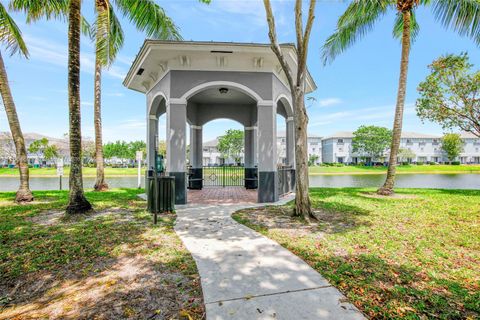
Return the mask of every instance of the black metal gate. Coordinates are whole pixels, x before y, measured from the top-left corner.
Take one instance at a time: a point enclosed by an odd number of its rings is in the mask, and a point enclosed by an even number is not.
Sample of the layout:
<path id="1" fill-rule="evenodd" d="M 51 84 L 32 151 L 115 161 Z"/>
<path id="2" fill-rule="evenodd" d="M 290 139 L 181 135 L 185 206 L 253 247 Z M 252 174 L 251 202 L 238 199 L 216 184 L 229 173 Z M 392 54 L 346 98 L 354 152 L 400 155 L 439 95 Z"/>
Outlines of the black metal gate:
<path id="1" fill-rule="evenodd" d="M 216 186 L 220 187 L 233 186 L 244 186 L 245 182 L 245 170 L 243 166 L 208 166 L 203 168 L 203 186 Z"/>

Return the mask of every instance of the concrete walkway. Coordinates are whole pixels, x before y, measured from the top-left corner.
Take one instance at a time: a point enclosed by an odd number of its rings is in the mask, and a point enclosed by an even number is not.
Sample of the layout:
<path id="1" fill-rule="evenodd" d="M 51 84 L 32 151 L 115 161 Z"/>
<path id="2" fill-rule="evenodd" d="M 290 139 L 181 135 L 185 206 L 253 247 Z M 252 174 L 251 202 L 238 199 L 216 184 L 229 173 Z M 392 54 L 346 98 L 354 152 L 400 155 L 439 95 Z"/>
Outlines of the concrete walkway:
<path id="1" fill-rule="evenodd" d="M 296 256 L 273 241 L 236 222 L 230 217 L 233 212 L 243 208 L 259 205 L 207 205 L 191 205 L 178 208 L 175 230 L 195 259 L 200 274 L 207 316 L 207 320 L 238 319 L 246 320 L 257 319 L 364 319 L 363 315 L 318 273 Z"/>

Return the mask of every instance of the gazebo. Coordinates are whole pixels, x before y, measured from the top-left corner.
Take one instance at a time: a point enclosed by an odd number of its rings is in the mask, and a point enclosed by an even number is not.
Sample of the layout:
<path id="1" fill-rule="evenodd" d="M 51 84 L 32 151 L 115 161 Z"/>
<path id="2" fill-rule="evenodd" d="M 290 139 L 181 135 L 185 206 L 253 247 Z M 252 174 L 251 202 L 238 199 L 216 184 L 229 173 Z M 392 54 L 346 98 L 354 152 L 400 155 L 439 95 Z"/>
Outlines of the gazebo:
<path id="1" fill-rule="evenodd" d="M 154 168 L 158 149 L 158 121 L 160 116 L 166 113 L 166 174 L 175 177 L 175 200 L 178 205 L 187 203 L 187 187 L 202 188 L 205 171 L 202 160 L 202 128 L 208 122 L 217 119 L 224 118 L 236 121 L 244 127 L 244 166 L 242 178 L 245 187 L 254 188 L 258 186 L 258 202 L 276 202 L 281 194 L 291 191 L 294 187 L 295 150 L 294 133 L 294 116 L 291 95 L 286 78 L 269 44 L 146 40 L 135 59 L 124 81 L 127 88 L 146 94 L 147 136 L 147 168 Z M 277 162 L 277 114 L 283 116 L 286 122 L 286 162 L 279 166 Z M 281 46 L 291 70 L 295 70 L 297 66 L 295 48 L 294 44 L 282 44 Z M 308 74 L 305 88 L 307 93 L 314 91 L 316 86 L 312 78 Z M 187 164 L 187 127 L 190 131 L 189 168 Z"/>

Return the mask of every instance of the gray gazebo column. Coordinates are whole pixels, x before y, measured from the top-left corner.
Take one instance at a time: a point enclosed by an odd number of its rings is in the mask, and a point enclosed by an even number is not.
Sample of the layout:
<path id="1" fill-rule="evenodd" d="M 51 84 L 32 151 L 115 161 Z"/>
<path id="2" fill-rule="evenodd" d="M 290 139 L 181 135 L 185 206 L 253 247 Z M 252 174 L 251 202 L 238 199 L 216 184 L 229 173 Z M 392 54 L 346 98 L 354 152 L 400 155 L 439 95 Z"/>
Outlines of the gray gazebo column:
<path id="1" fill-rule="evenodd" d="M 194 189 L 202 189 L 203 185 L 202 180 L 203 175 L 202 170 L 203 165 L 202 140 L 202 126 L 190 125 L 190 160 L 191 170 L 189 180 L 189 188 Z"/>
<path id="2" fill-rule="evenodd" d="M 258 202 L 274 202 L 278 200 L 278 193 L 277 186 L 278 182 L 277 171 L 277 152 L 276 129 L 276 105 L 272 102 L 268 102 L 270 103 L 258 104 L 258 150 Z"/>
<path id="3" fill-rule="evenodd" d="M 186 103 L 169 103 L 167 106 L 167 117 L 166 121 L 167 131 L 166 143 L 167 147 L 167 151 L 166 170 L 169 175 L 175 177 L 175 204 L 187 204 L 186 173 Z"/>
<path id="4" fill-rule="evenodd" d="M 256 132 L 255 127 L 244 127 L 244 155 L 245 177 L 245 188 L 250 189 L 256 189 L 258 185 L 256 177 L 257 173 L 257 169 L 255 168 L 256 162 L 256 144 L 255 146 L 256 138 Z"/>
<path id="5" fill-rule="evenodd" d="M 148 147 L 147 154 L 148 158 L 147 159 L 147 169 L 154 169 L 155 165 L 155 157 L 158 150 L 156 150 L 158 142 L 158 120 L 157 116 L 153 115 L 149 115 L 147 122 L 147 149 Z"/>

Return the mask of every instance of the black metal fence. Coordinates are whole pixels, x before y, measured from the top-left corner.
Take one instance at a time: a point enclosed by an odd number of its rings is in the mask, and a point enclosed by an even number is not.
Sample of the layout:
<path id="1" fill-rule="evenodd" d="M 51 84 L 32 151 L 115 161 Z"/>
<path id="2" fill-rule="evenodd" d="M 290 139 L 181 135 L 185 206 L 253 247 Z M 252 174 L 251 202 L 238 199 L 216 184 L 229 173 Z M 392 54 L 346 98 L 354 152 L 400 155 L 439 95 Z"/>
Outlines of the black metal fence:
<path id="1" fill-rule="evenodd" d="M 243 166 L 208 166 L 203 168 L 203 186 L 217 186 L 221 187 L 232 186 L 244 186 L 245 182 L 245 170 Z"/>

